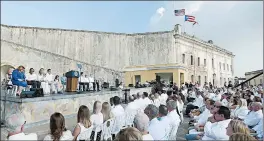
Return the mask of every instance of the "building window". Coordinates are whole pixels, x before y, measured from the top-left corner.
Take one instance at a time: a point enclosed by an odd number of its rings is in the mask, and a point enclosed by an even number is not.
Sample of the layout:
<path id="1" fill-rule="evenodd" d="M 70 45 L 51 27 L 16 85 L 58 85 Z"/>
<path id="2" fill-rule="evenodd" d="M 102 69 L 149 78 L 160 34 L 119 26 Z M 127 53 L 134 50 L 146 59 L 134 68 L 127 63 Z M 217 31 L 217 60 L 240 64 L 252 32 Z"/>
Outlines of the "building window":
<path id="1" fill-rule="evenodd" d="M 220 77 L 220 84 L 222 87 L 222 77 Z"/>
<path id="2" fill-rule="evenodd" d="M 262 83 L 262 79 L 260 79 L 260 84 L 263 85 Z"/>
<path id="3" fill-rule="evenodd" d="M 201 86 L 201 76 L 198 76 L 198 81 Z"/>
<path id="4" fill-rule="evenodd" d="M 207 76 L 205 76 L 205 82 L 207 82 Z"/>
<path id="5" fill-rule="evenodd" d="M 232 71 L 232 65 L 230 65 L 230 71 Z"/>
<path id="6" fill-rule="evenodd" d="M 198 66 L 200 66 L 200 57 L 198 57 Z"/>
<path id="7" fill-rule="evenodd" d="M 191 65 L 193 65 L 193 56 L 191 54 Z"/>
<path id="8" fill-rule="evenodd" d="M 256 85 L 256 79 L 254 79 L 254 85 Z"/>
<path id="9" fill-rule="evenodd" d="M 229 71 L 229 65 L 227 63 L 227 71 Z"/>
<path id="10" fill-rule="evenodd" d="M 212 59 L 212 68 L 214 68 L 214 59 Z"/>
<path id="11" fill-rule="evenodd" d="M 225 70 L 225 64 L 223 62 L 223 70 Z"/>
<path id="12" fill-rule="evenodd" d="M 182 62 L 184 65 L 185 61 L 185 54 L 182 54 Z"/>
<path id="13" fill-rule="evenodd" d="M 219 62 L 219 65 L 221 71 L 221 62 Z"/>
<path id="14" fill-rule="evenodd" d="M 204 59 L 204 66 L 206 66 L 206 59 Z"/>
<path id="15" fill-rule="evenodd" d="M 194 82 L 194 77 L 195 76 L 191 75 L 191 82 Z"/>

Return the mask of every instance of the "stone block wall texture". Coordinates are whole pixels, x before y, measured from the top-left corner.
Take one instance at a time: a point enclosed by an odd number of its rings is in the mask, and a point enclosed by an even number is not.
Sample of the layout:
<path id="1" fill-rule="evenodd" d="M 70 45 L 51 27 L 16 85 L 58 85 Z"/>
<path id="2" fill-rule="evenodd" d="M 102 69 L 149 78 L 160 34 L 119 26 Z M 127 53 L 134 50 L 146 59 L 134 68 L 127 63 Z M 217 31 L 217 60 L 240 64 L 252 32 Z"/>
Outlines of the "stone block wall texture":
<path id="1" fill-rule="evenodd" d="M 78 70 L 76 63 L 81 63 L 83 67 L 82 71 L 86 74 L 91 75 L 102 82 L 105 81 L 110 82 L 111 85 L 114 85 L 114 80 L 117 78 L 124 82 L 123 71 L 125 67 L 130 66 L 168 64 L 178 64 L 186 68 L 185 81 L 191 82 L 191 76 L 194 75 L 194 80 L 197 81 L 199 76 L 201 79 L 201 83 L 208 82 L 212 82 L 215 73 L 215 84 L 221 84 L 219 79 L 226 80 L 233 78 L 233 69 L 228 71 L 219 68 L 219 63 L 234 67 L 233 60 L 233 55 L 224 51 L 220 51 L 212 45 L 199 40 L 184 33 L 175 37 L 175 30 L 161 32 L 143 33 L 131 34 L 90 31 L 57 29 L 30 27 L 22 27 L 1 25 L 1 61 L 14 66 L 23 65 L 27 68 L 33 68 L 37 71 L 41 68 L 51 68 L 54 74 L 61 74 L 70 70 Z M 194 61 L 194 65 L 190 65 L 190 56 L 193 56 Z M 182 62 L 182 54 L 185 54 L 185 63 Z M 200 66 L 197 65 L 198 56 L 200 59 Z M 214 59 L 214 69 L 212 66 L 212 59 Z M 204 59 L 206 59 L 206 67 L 204 64 Z"/>

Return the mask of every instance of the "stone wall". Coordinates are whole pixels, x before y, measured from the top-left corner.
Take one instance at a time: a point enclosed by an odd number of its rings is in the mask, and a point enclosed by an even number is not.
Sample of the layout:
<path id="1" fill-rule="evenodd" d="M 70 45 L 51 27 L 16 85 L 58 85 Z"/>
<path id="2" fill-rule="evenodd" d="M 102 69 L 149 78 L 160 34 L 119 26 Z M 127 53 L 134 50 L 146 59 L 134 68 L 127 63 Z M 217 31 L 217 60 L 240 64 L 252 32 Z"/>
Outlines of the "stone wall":
<path id="1" fill-rule="evenodd" d="M 170 50 L 173 45 L 173 31 L 152 33 L 132 34 L 112 33 L 89 31 L 74 30 L 54 29 L 37 28 L 31 27 L 20 27 L 1 25 L 1 61 L 17 66 L 21 64 L 27 66 L 27 68 L 33 67 L 37 70 L 42 67 L 46 68 L 50 68 L 57 74 L 61 74 L 66 71 L 73 69 L 77 69 L 76 63 L 78 62 L 84 65 L 83 71 L 88 74 L 95 74 L 95 76 L 105 80 L 112 81 L 116 78 L 122 78 L 122 71 L 124 67 L 134 65 L 144 65 L 174 63 L 175 59 L 171 56 L 175 53 Z"/>

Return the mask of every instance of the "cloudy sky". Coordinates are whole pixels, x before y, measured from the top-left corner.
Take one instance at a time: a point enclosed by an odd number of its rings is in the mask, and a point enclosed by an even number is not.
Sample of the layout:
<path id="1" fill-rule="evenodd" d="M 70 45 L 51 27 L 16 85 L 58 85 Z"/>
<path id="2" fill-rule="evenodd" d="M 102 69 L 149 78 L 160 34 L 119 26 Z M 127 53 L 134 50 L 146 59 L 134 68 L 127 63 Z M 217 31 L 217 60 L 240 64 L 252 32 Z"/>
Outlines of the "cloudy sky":
<path id="1" fill-rule="evenodd" d="M 182 24 L 185 32 L 192 34 L 204 40 L 213 40 L 215 44 L 232 52 L 235 54 L 234 66 L 236 76 L 243 77 L 245 72 L 263 69 L 263 2 L 252 1 L 248 2 L 244 1 L 227 1 L 219 2 L 207 1 L 209 2 L 198 1 L 186 2 L 188 1 L 172 2 L 159 1 L 135 2 L 117 2 L 119 1 L 111 2 L 47 2 L 11 2 L 3 1 L 1 5 L 1 24 L 28 26 L 33 26 L 59 28 L 79 29 L 101 31 L 130 33 L 172 30 L 175 24 Z M 175 17 L 173 13 L 174 9 L 181 9 L 186 8 L 186 13 L 195 16 L 199 25 L 192 27 L 192 24 L 183 22 L 183 17 Z"/>

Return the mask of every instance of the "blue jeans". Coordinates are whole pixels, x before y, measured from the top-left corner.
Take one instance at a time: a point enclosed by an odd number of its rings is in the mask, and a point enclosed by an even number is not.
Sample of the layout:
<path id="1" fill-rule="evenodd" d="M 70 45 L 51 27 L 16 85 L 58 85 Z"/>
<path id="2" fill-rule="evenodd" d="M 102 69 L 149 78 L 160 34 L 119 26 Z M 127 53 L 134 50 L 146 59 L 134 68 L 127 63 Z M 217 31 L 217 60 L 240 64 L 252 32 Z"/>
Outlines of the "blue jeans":
<path id="1" fill-rule="evenodd" d="M 199 134 L 186 134 L 185 136 L 186 140 L 197 140 L 196 136 Z"/>

